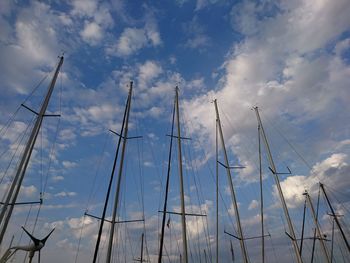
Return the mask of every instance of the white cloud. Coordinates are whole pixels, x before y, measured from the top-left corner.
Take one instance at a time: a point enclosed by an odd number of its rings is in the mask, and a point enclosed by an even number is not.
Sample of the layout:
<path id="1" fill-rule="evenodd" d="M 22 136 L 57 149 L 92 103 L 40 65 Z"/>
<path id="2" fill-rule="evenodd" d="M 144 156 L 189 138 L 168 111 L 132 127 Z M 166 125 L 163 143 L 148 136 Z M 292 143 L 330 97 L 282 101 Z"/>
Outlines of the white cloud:
<path id="1" fill-rule="evenodd" d="M 10 143 L 12 143 L 16 142 L 21 134 L 26 130 L 27 126 L 24 122 L 16 121 L 14 121 L 12 125 L 8 127 L 7 131 L 2 135 L 3 139 L 6 139 L 10 141 Z"/>
<path id="2" fill-rule="evenodd" d="M 33 185 L 27 186 L 22 185 L 19 193 L 20 197 L 29 198 L 33 198 L 38 193 L 38 189 Z M 0 193 L 3 195 L 7 192 L 10 186 L 10 184 L 8 183 L 2 183 L 0 187 Z"/>
<path id="3" fill-rule="evenodd" d="M 341 56 L 343 52 L 349 49 L 350 47 L 350 38 L 346 38 L 348 39 L 345 39 L 341 41 L 336 44 L 335 49 L 334 49 L 336 54 Z"/>
<path id="4" fill-rule="evenodd" d="M 184 45 L 184 47 L 194 49 L 199 49 L 200 50 L 210 45 L 211 40 L 210 40 L 209 36 L 205 34 L 205 29 L 203 25 L 198 21 L 198 17 L 194 16 L 192 20 L 189 22 L 184 24 L 183 27 L 188 37 L 186 38 L 188 39 Z"/>
<path id="5" fill-rule="evenodd" d="M 62 164 L 64 168 L 68 169 L 73 168 L 77 166 L 77 163 L 76 162 L 68 161 L 62 161 Z"/>
<path id="6" fill-rule="evenodd" d="M 0 66 L 0 76 L 3 82 L 1 88 L 3 95 L 14 93 L 26 94 L 29 88 L 33 87 L 43 76 L 47 74 L 48 68 L 53 68 L 57 56 L 64 47 L 66 41 L 61 41 L 62 34 L 57 34 L 57 30 L 65 31 L 60 28 L 62 22 L 58 15 L 49 6 L 42 2 L 33 1 L 28 5 L 21 8 L 16 8 L 16 15 L 11 23 L 7 22 L 8 17 L 4 16 L 0 18 L 0 26 L 2 30 L 2 37 L 6 37 L 2 43 L 0 54 L 2 60 L 8 62 Z M 44 71 L 42 67 L 46 67 Z"/>
<path id="7" fill-rule="evenodd" d="M 136 52 L 146 45 L 147 43 L 147 38 L 144 29 L 130 28 L 126 28 L 120 37 L 115 47 L 114 48 L 117 56 L 128 56 Z M 114 51 L 110 50 L 110 54 Z"/>
<path id="8" fill-rule="evenodd" d="M 106 34 L 106 31 L 114 26 L 114 21 L 111 15 L 110 11 L 110 7 L 108 3 L 102 3 L 98 1 L 92 0 L 83 1 L 81 0 L 76 0 L 72 2 L 71 18 L 75 20 L 75 23 L 80 24 L 81 20 L 84 20 L 84 28 L 80 31 L 80 35 L 84 41 L 90 45 L 95 46 L 101 44 L 103 39 Z"/>
<path id="9" fill-rule="evenodd" d="M 342 113 L 344 109 L 348 109 L 348 104 L 350 93 L 347 87 L 349 83 L 350 69 L 347 63 L 335 51 L 345 44 L 340 44 L 336 47 L 338 36 L 349 27 L 350 23 L 345 13 L 350 12 L 350 7 L 342 0 L 337 1 L 320 1 L 315 5 L 308 2 L 293 2 L 293 8 L 288 4 L 284 3 L 279 6 L 284 11 L 275 11 L 279 8 L 270 9 L 272 6 L 258 6 L 247 1 L 243 2 L 242 10 L 252 8 L 253 12 L 243 12 L 233 9 L 233 13 L 238 16 L 235 21 L 246 23 L 245 19 L 252 19 L 255 30 L 250 30 L 247 24 L 242 32 L 244 37 L 240 43 L 235 45 L 220 69 L 224 71 L 224 75 L 219 81 L 216 92 L 210 91 L 185 102 L 184 107 L 191 122 L 188 128 L 210 150 L 215 141 L 214 134 L 214 107 L 207 106 L 213 99 L 217 99 L 228 149 L 232 149 L 239 160 L 246 160 L 251 158 L 240 145 L 250 145 L 249 138 L 255 138 L 256 120 L 251 110 L 251 106 L 258 105 L 262 109 L 265 119 L 274 120 L 283 118 L 288 124 L 307 125 L 314 121 L 319 123 L 318 130 L 325 132 L 331 127 L 339 127 L 348 121 L 346 115 Z M 329 137 L 321 132 L 316 140 L 308 140 L 310 149 L 320 147 L 319 141 Z M 269 9 L 273 15 L 261 19 L 260 13 Z M 338 138 L 343 139 L 346 133 L 332 129 L 330 132 L 338 134 Z M 313 39 L 315 28 L 323 33 Z M 334 50 L 328 53 L 329 48 L 330 44 Z M 194 19 L 192 32 L 196 30 Z M 340 12 L 335 15 L 335 9 Z M 321 28 L 325 26 L 325 33 Z"/>
<path id="10" fill-rule="evenodd" d="M 217 0 L 197 0 L 196 5 L 195 11 L 198 11 L 208 6 L 208 5 L 215 4 L 221 1 Z"/>
<path id="11" fill-rule="evenodd" d="M 156 118 L 157 118 L 163 113 L 163 109 L 159 107 L 153 107 L 149 109 L 148 113 L 151 117 Z"/>
<path id="12" fill-rule="evenodd" d="M 64 178 L 63 176 L 52 176 L 52 180 L 55 182 L 61 181 L 65 179 Z"/>
<path id="13" fill-rule="evenodd" d="M 101 40 L 103 36 L 103 32 L 100 26 L 95 22 L 90 22 L 92 23 L 86 23 L 84 28 L 83 31 L 80 32 L 80 34 L 84 41 L 85 41 L 91 45 L 95 45 L 99 43 Z"/>
<path id="14" fill-rule="evenodd" d="M 75 138 L 77 137 L 73 129 L 66 128 L 68 129 L 62 129 L 59 134 L 59 136 L 60 140 L 65 141 L 77 139 Z"/>
<path id="15" fill-rule="evenodd" d="M 57 40 L 56 31 L 54 23 L 50 21 L 51 17 L 51 11 L 49 6 L 39 2 L 35 2 L 31 8 L 32 9 L 23 10 L 16 22 L 16 34 L 18 41 L 18 45 L 25 50 L 26 53 L 34 60 L 39 62 L 50 63 L 53 56 L 57 54 L 57 50 L 60 50 L 57 44 Z M 45 27 L 42 23 L 46 23 Z M 34 9 L 34 15 L 32 12 Z"/>
<path id="16" fill-rule="evenodd" d="M 53 196 L 58 197 L 72 197 L 77 195 L 77 193 L 75 192 L 66 192 L 62 191 L 62 192 L 57 193 Z"/>
<path id="17" fill-rule="evenodd" d="M 146 89 L 150 81 L 151 81 L 159 76 L 163 71 L 163 70 L 160 64 L 155 61 L 151 61 L 149 60 L 139 66 L 138 81 L 138 87 L 141 89 Z"/>
<path id="18" fill-rule="evenodd" d="M 209 37 L 203 34 L 199 35 L 197 35 L 186 41 L 185 46 L 186 47 L 193 49 L 194 49 L 207 46 L 209 45 L 210 41 Z"/>
<path id="19" fill-rule="evenodd" d="M 318 190 L 319 182 L 323 183 L 327 186 L 340 191 L 346 191 L 350 185 L 347 179 L 346 179 L 350 171 L 350 166 L 346 161 L 349 157 L 345 154 L 342 153 L 333 154 L 321 162 L 315 164 L 312 168 L 308 176 L 294 175 L 296 176 L 290 176 L 285 179 L 281 181 L 281 185 L 284 196 L 288 206 L 292 208 L 296 207 L 302 203 L 306 198 L 302 195 L 305 190 L 307 190 L 311 196 L 315 196 Z M 274 196 L 277 198 L 278 195 L 276 187 L 274 189 Z M 343 182 L 340 184 L 337 182 Z"/>
<path id="20" fill-rule="evenodd" d="M 21 194 L 25 196 L 26 197 L 33 197 L 37 192 L 37 188 L 33 185 L 29 185 L 31 186 L 21 186 L 21 191 L 20 189 Z"/>
<path id="21" fill-rule="evenodd" d="M 153 18 L 149 18 L 146 22 L 145 28 L 139 28 L 133 27 L 125 28 L 118 40 L 116 44 L 106 49 L 107 54 L 116 56 L 123 57 L 129 56 L 136 53 L 141 49 L 148 46 L 156 47 L 162 44 L 161 38 L 157 26 L 153 20 Z"/>
<path id="22" fill-rule="evenodd" d="M 110 7 L 105 3 L 104 3 L 100 5 L 98 9 L 94 14 L 94 21 L 102 27 L 105 28 L 109 28 L 113 27 L 114 23 L 114 21 L 110 12 Z"/>
<path id="23" fill-rule="evenodd" d="M 93 16 L 93 15 L 97 9 L 98 5 L 98 1 L 96 0 L 75 0 L 71 2 L 71 3 L 73 7 L 72 14 L 74 15 L 89 16 Z"/>
<path id="24" fill-rule="evenodd" d="M 248 210 L 252 210 L 257 208 L 259 204 L 259 202 L 258 201 L 254 199 L 255 200 L 252 200 L 248 207 Z"/>
<path id="25" fill-rule="evenodd" d="M 146 23 L 145 30 L 148 39 L 154 47 L 162 44 L 161 36 L 160 35 L 157 25 L 154 20 L 153 17 L 149 17 Z"/>
<path id="26" fill-rule="evenodd" d="M 94 105 L 86 106 L 85 107 L 73 108 L 74 112 L 70 118 L 70 121 L 76 122 L 80 124 L 82 131 L 81 135 L 86 136 L 92 136 L 97 134 L 101 132 L 104 128 L 108 129 L 113 128 L 114 124 L 113 120 L 121 111 L 117 106 L 104 102 L 99 103 L 97 102 L 104 100 L 96 98 L 95 99 Z"/>
<path id="27" fill-rule="evenodd" d="M 66 26 L 71 26 L 73 25 L 73 21 L 70 17 L 69 15 L 63 13 L 59 15 L 59 19 L 60 19 L 62 24 Z"/>

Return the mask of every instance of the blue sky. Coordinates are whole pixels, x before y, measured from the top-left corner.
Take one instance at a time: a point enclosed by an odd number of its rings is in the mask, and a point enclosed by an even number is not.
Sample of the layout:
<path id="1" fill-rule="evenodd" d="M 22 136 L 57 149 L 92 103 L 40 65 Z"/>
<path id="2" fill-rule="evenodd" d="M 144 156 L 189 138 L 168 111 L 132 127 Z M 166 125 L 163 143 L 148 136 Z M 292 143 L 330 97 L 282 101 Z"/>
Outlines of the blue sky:
<path id="1" fill-rule="evenodd" d="M 233 180 L 237 193 L 244 231 L 249 237 L 259 231 L 259 199 L 257 141 L 257 123 L 252 107 L 259 106 L 278 169 L 284 172 L 289 166 L 293 173 L 279 178 L 299 237 L 303 198 L 302 193 L 306 188 L 316 201 L 319 181 L 324 182 L 345 205 L 336 204 L 337 211 L 348 215 L 349 195 L 349 167 L 350 36 L 350 4 L 345 0 L 236 1 L 214 0 L 142 1 L 54 0 L 50 1 L 0 1 L 0 85 L 1 165 L 2 177 L 12 156 L 23 143 L 20 139 L 33 117 L 32 113 L 21 107 L 8 128 L 6 124 L 21 103 L 37 109 L 48 84 L 50 74 L 36 90 L 36 85 L 54 69 L 59 54 L 65 52 L 65 61 L 49 107 L 51 113 L 61 112 L 62 117 L 45 119 L 21 193 L 20 200 L 36 200 L 41 190 L 45 189 L 44 201 L 35 232 L 42 237 L 53 227 L 57 227 L 41 256 L 51 262 L 74 262 L 79 238 L 81 248 L 76 262 L 86 262 L 91 257 L 98 228 L 97 220 L 83 216 L 86 210 L 100 216 L 117 140 L 107 129 L 119 130 L 130 80 L 135 81 L 130 121 L 130 136 L 142 135 L 143 139 L 128 142 L 120 215 L 121 219 L 140 218 L 144 204 L 148 256 L 153 262 L 157 255 L 160 209 L 164 195 L 164 185 L 169 139 L 165 135 L 169 133 L 175 85 L 179 85 L 182 133 L 193 140 L 183 141 L 186 201 L 189 212 L 206 212 L 207 220 L 187 218 L 190 245 L 193 256 L 190 262 L 199 262 L 198 248 L 208 250 L 208 230 L 214 258 L 215 168 L 215 115 L 213 99 L 217 98 L 230 162 L 245 165 L 245 169 L 233 172 Z M 272 236 L 267 245 L 268 262 L 292 261 L 288 238 L 284 235 L 283 215 L 264 153 L 264 181 L 267 229 Z M 223 229 L 233 232 L 234 218 L 224 169 L 220 169 L 220 257 L 223 262 L 229 261 L 229 237 L 223 234 Z M 143 224 L 136 224 L 118 229 L 119 240 L 126 239 L 129 244 L 125 249 L 131 255 L 138 253 Z M 7 241 L 15 234 L 15 242 L 28 242 L 24 237 L 20 241 L 21 230 L 30 207 L 16 208 L 7 236 Z M 173 162 L 169 209 L 176 211 L 180 205 L 176 147 Z M 179 219 L 172 215 L 172 242 L 167 231 L 168 256 L 174 260 L 179 256 Z M 259 261 L 259 241 L 249 241 L 248 252 L 252 262 Z M 331 226 L 324 203 L 320 210 L 321 225 L 326 233 L 330 234 Z M 1 192 L 5 192 L 15 165 L 15 160 L 2 181 Z M 38 207 L 33 205 L 27 225 L 29 229 L 33 227 Z M 232 239 L 238 263 L 241 257 L 238 241 Z M 311 247 L 309 242 L 303 255 L 308 261 Z M 308 222 L 308 235 L 312 233 L 311 216 Z M 335 253 L 341 263 L 341 252 L 339 248 Z M 24 257 L 20 253 L 15 261 Z"/>

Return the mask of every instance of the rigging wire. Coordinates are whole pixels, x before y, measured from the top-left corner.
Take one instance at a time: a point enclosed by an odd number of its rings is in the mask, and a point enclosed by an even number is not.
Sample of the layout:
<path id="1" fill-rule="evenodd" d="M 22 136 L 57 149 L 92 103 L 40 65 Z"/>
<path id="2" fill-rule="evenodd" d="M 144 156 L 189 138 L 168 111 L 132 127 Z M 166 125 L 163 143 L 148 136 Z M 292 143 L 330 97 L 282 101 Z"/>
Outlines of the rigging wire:
<path id="1" fill-rule="evenodd" d="M 0 180 L 0 184 L 2 184 L 5 177 L 7 173 L 11 166 L 11 165 L 15 158 L 18 159 L 16 163 L 17 163 L 16 166 L 17 166 L 19 161 L 19 157 L 18 156 L 21 156 L 23 153 L 24 149 L 24 145 L 22 145 L 22 142 L 29 136 L 28 132 L 34 121 L 34 118 L 33 118 L 31 123 L 28 124 L 24 132 L 21 137 L 21 139 L 20 136 L 16 139 L 16 141 L 20 138 L 20 141 L 18 142 L 14 152 L 11 157 L 9 164 L 7 165 L 5 170 L 3 173 L 3 175 Z M 20 150 L 20 154 L 17 156 L 17 152 L 22 146 L 22 150 Z M 3 202 L 5 197 L 5 196 L 3 196 L 2 199 Z"/>
<path id="2" fill-rule="evenodd" d="M 5 125 L 1 127 L 0 132 L 0 136 L 3 136 L 2 132 L 6 133 L 10 125 L 10 123 L 12 123 L 20 109 L 21 109 L 22 105 L 18 106 L 14 113 L 13 113 L 5 124 Z M 50 75 L 48 74 L 45 76 L 44 76 L 29 94 L 23 101 L 22 104 L 24 104 L 34 93 L 41 85 L 45 79 Z"/>
<path id="3" fill-rule="evenodd" d="M 80 249 L 80 246 L 82 238 L 83 230 L 85 226 L 85 222 L 86 214 L 84 214 L 81 226 L 80 231 L 78 242 L 77 249 L 74 262 L 77 263 L 79 253 Z"/>
<path id="4" fill-rule="evenodd" d="M 109 133 L 106 133 L 105 136 L 103 145 L 102 150 L 99 156 L 101 156 L 100 157 L 97 162 L 96 171 L 95 170 L 92 186 L 90 189 L 89 195 L 85 206 L 85 211 L 83 219 L 84 220 L 82 225 L 81 225 L 79 238 L 77 248 L 76 247 L 75 263 L 76 263 L 79 256 L 81 242 L 83 231 L 85 227 L 85 220 L 86 214 L 89 210 L 89 207 L 92 199 L 96 194 L 98 189 L 97 188 L 95 193 L 94 190 L 96 184 L 97 178 L 97 177 L 99 173 L 102 161 L 104 157 L 104 153 L 105 153 L 108 140 L 110 138 Z"/>
<path id="5" fill-rule="evenodd" d="M 145 218 L 145 196 L 144 192 L 145 186 L 144 174 L 141 163 L 144 163 L 143 138 L 140 143 L 138 140 L 137 142 L 138 156 L 139 176 L 140 183 L 141 187 L 141 197 L 142 203 L 141 201 L 142 209 L 143 227 L 144 237 L 144 241 L 146 253 L 147 260 L 150 261 L 147 238 L 147 232 Z M 139 123 L 138 119 L 136 119 L 136 128 L 137 134 L 141 134 L 140 124 Z"/>
<path id="6" fill-rule="evenodd" d="M 200 180 L 195 178 L 198 177 L 197 167 L 195 167 L 195 163 L 193 157 L 192 159 L 191 149 L 193 148 L 192 144 L 189 142 L 184 144 L 184 152 L 185 160 L 189 159 L 188 160 L 189 171 L 194 175 L 190 178 L 192 178 L 194 183 L 200 214 L 204 214 L 201 203 L 202 204 L 206 205 L 204 198 L 202 190 L 200 184 Z M 211 256 L 211 248 L 209 234 L 208 223 L 207 216 L 203 217 L 201 217 L 202 223 L 204 227 L 204 234 L 207 247 L 210 254 Z M 188 135 L 189 133 L 188 129 L 185 129 L 189 126 L 189 122 L 186 120 L 185 116 L 182 115 L 185 131 Z M 200 261 L 201 259 L 201 253 L 200 242 L 199 238 L 200 238 L 199 234 L 197 235 L 198 249 L 198 254 Z M 196 218 L 196 225 L 198 230 L 199 228 L 199 221 L 198 223 L 199 218 L 197 216 Z M 188 186 L 191 185 L 189 181 Z M 191 193 L 191 189 L 189 189 L 190 194 Z"/>

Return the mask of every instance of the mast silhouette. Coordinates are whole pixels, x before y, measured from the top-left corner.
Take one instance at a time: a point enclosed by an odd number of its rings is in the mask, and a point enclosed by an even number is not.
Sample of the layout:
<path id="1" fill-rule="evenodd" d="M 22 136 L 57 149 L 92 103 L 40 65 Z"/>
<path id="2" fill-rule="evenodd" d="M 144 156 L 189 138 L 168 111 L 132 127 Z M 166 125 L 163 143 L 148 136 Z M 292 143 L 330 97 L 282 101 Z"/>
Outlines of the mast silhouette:
<path id="1" fill-rule="evenodd" d="M 216 196 L 216 263 L 220 262 L 219 261 L 219 169 L 218 150 L 218 125 L 216 125 L 215 137 L 216 143 L 216 150 L 215 148 L 216 154 Z"/>
<path id="2" fill-rule="evenodd" d="M 7 195 L 0 214 L 0 243 L 1 245 L 5 234 L 19 193 L 30 159 L 33 150 L 42 124 L 43 118 L 48 115 L 45 115 L 53 90 L 60 70 L 63 63 L 64 59 L 63 55 L 59 57 L 59 61 L 54 74 L 51 81 L 46 95 L 40 109 L 39 114 L 32 110 L 31 111 L 37 114 L 37 118 L 31 132 L 29 139 L 27 143 L 12 183 L 11 184 L 9 191 Z"/>
<path id="3" fill-rule="evenodd" d="M 258 107 L 254 107 L 257 119 L 261 129 L 261 135 L 262 135 L 266 150 L 268 155 L 268 159 L 270 164 L 270 168 L 274 176 L 275 181 L 280 198 L 280 200 L 282 205 L 286 220 L 288 225 L 289 231 L 288 235 L 290 236 L 293 246 L 295 255 L 298 263 L 303 263 L 302 259 L 297 242 L 296 237 L 290 216 L 288 210 L 284 197 L 280 184 L 279 178 L 278 177 L 278 173 L 276 169 L 270 149 L 268 141 L 265 133 L 259 113 Z"/>
<path id="4" fill-rule="evenodd" d="M 258 142 L 259 162 L 259 169 L 260 189 L 260 200 L 261 220 L 261 227 L 262 255 L 262 263 L 265 263 L 265 242 L 264 223 L 264 214 L 263 210 L 264 206 L 263 197 L 263 187 L 262 168 L 261 148 L 261 133 L 260 128 L 261 130 L 260 124 L 258 124 Z"/>
<path id="5" fill-rule="evenodd" d="M 113 166 L 111 174 L 107 191 L 103 210 L 101 218 L 101 223 L 100 223 L 98 235 L 96 243 L 94 252 L 93 263 L 96 263 L 98 255 L 99 247 L 101 239 L 104 224 L 108 203 L 111 189 L 114 177 L 115 171 L 116 166 L 119 152 L 122 136 L 119 136 L 118 142 L 115 155 Z M 129 97 L 128 95 L 127 101 L 125 107 L 122 124 L 120 132 L 120 135 L 123 134 L 124 127 L 125 123 L 126 115 L 128 109 L 129 101 Z"/>
<path id="6" fill-rule="evenodd" d="M 350 247 L 349 243 L 341 226 L 339 221 L 331 204 L 327 194 L 324 188 L 324 184 L 320 183 L 320 186 L 326 199 L 332 214 L 334 217 L 335 223 L 336 223 L 338 228 L 340 231 L 341 235 L 348 250 L 350 253 Z"/>
<path id="7" fill-rule="evenodd" d="M 179 114 L 178 91 L 179 89 L 176 85 L 175 92 L 175 99 L 176 119 L 177 131 L 178 153 L 179 177 L 180 179 L 180 189 L 181 211 L 181 218 L 182 228 L 183 250 L 183 262 L 186 263 L 188 262 L 187 241 L 186 227 L 185 208 L 184 192 L 183 175 L 182 161 L 181 142 L 180 121 Z"/>
<path id="8" fill-rule="evenodd" d="M 215 98 L 214 102 L 216 114 L 216 124 L 219 131 L 220 138 L 225 160 L 225 166 L 227 174 L 228 183 L 230 188 L 231 196 L 234 207 L 236 222 L 238 230 L 238 240 L 239 238 L 244 263 L 248 263 L 249 261 L 246 249 L 245 242 L 241 225 L 238 207 L 235 193 L 232 181 L 232 179 L 229 162 L 228 163 L 228 158 L 224 141 L 220 118 L 217 105 L 217 101 Z"/>
<path id="9" fill-rule="evenodd" d="M 126 146 L 128 135 L 128 125 L 130 112 L 131 104 L 132 90 L 133 86 L 133 82 L 131 80 L 128 98 L 127 109 L 125 124 L 124 134 L 122 136 L 121 134 L 123 141 L 122 147 L 121 158 L 119 168 L 117 186 L 112 216 L 111 223 L 110 234 L 109 232 L 108 247 L 107 252 L 106 263 L 110 263 L 111 262 L 111 258 L 113 243 L 114 232 L 116 221 L 116 214 L 118 209 L 119 203 L 120 188 L 121 184 L 123 168 Z"/>
<path id="10" fill-rule="evenodd" d="M 321 231 L 320 228 L 316 214 L 312 203 L 311 198 L 307 191 L 306 190 L 304 194 L 306 197 L 306 199 L 310 207 L 310 208 L 313 218 L 317 234 L 319 238 L 323 252 L 327 262 L 330 263 L 330 259 L 328 251 L 324 242 L 324 239 Z"/>
<path id="11" fill-rule="evenodd" d="M 169 188 L 170 174 L 171 167 L 172 149 L 174 133 L 174 129 L 175 109 L 175 105 L 176 103 L 174 99 L 174 103 L 172 117 L 172 121 L 171 132 L 169 149 L 168 162 L 167 174 L 166 183 L 165 197 L 163 209 L 163 214 L 161 231 L 160 244 L 159 254 L 158 259 L 158 263 L 162 263 L 163 246 L 164 240 L 165 224 L 167 213 L 167 204 Z"/>
<path id="12" fill-rule="evenodd" d="M 300 251 L 300 255 L 302 255 L 302 251 L 304 239 L 305 222 L 306 212 L 307 199 L 305 198 L 303 209 L 303 217 L 302 224 L 301 239 L 299 251 Z"/>

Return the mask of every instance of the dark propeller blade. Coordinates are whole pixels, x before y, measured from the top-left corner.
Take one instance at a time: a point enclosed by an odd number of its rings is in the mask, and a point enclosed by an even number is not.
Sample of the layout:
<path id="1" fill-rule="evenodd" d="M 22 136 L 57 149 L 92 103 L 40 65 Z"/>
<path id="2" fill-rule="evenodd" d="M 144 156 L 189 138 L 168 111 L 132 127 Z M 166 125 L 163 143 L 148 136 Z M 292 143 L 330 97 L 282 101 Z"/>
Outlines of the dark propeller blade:
<path id="1" fill-rule="evenodd" d="M 50 233 L 44 238 L 41 240 L 40 241 L 45 245 L 46 242 L 49 237 L 53 232 L 55 229 L 56 228 L 52 229 Z"/>
<path id="2" fill-rule="evenodd" d="M 31 239 L 37 247 L 38 244 L 39 246 L 39 244 L 41 240 L 40 240 L 36 238 L 32 235 L 22 226 L 22 228 Z"/>

